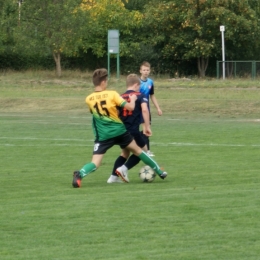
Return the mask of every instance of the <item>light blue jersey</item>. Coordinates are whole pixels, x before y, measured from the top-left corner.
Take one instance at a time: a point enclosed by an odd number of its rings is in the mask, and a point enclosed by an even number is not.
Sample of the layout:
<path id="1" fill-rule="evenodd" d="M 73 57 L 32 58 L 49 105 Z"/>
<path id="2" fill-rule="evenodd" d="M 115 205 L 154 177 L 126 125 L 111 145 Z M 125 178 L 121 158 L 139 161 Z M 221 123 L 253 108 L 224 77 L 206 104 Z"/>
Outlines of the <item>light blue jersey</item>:
<path id="1" fill-rule="evenodd" d="M 152 79 L 148 78 L 145 80 L 140 79 L 141 84 L 140 87 L 140 91 L 143 95 L 144 94 L 148 101 L 148 107 L 150 113 L 150 105 L 149 103 L 150 99 L 150 95 L 154 95 L 154 84 Z M 144 121 L 142 115 L 141 118 L 141 123 L 145 122 Z M 151 120 L 151 112 L 150 114 L 150 122 Z"/>
<path id="2" fill-rule="evenodd" d="M 145 80 L 140 79 L 141 84 L 140 87 L 140 92 L 144 94 L 148 100 L 148 107 L 149 105 L 149 101 L 150 95 L 154 95 L 154 84 L 152 79 L 148 78 L 146 79 L 148 80 L 143 81 Z"/>

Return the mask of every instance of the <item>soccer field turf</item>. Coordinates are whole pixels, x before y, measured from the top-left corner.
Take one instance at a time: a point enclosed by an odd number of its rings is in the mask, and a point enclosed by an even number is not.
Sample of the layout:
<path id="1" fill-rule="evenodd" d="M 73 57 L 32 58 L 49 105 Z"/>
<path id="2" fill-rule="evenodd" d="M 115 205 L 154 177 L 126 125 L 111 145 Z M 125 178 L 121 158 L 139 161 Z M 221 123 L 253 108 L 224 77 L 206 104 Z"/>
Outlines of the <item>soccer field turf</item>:
<path id="1" fill-rule="evenodd" d="M 0 217 L 0 260 L 45 260 L 120 259 L 124 260 L 177 259 L 259 259 L 260 251 L 259 243 L 260 239 L 260 186 L 260 149 L 259 132 L 260 122 L 255 118 L 246 118 L 189 117 L 166 114 L 162 117 L 153 116 L 151 149 L 155 154 L 155 159 L 169 174 L 165 181 L 157 177 L 153 183 L 142 183 L 138 176 L 138 170 L 143 166 L 142 162 L 129 172 L 130 184 L 107 184 L 106 181 L 110 174 L 114 160 L 119 155 L 119 147 L 114 147 L 105 155 L 101 168 L 83 179 L 82 188 L 74 190 L 71 185 L 73 171 L 80 168 L 91 159 L 93 140 L 90 115 L 86 109 L 86 113 L 24 112 L 0 112 L 0 156 L 1 160 L 0 191 L 1 212 Z"/>

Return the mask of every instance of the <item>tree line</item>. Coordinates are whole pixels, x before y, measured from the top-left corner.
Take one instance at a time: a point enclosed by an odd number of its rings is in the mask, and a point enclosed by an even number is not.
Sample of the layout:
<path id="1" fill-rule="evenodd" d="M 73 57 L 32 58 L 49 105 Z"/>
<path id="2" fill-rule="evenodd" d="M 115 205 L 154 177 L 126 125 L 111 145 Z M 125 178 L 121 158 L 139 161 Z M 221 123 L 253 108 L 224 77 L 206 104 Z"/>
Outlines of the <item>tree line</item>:
<path id="1" fill-rule="evenodd" d="M 183 75 L 193 74 L 203 77 L 215 73 L 216 60 L 222 60 L 221 54 L 222 50 L 220 28 L 221 24 L 225 26 L 225 46 L 226 60 L 259 60 L 260 46 L 260 4 L 258 0 L 176 0 L 172 1 L 148 0 L 20 0 L 0 0 L 0 59 L 0 69 L 13 68 L 24 69 L 37 66 L 46 67 L 55 65 L 57 75 L 61 76 L 63 67 L 74 67 L 89 69 L 99 66 L 105 67 L 107 62 L 107 32 L 111 29 L 118 29 L 120 33 L 120 58 L 122 73 L 130 71 L 136 71 L 143 60 L 150 61 L 156 74 Z"/>

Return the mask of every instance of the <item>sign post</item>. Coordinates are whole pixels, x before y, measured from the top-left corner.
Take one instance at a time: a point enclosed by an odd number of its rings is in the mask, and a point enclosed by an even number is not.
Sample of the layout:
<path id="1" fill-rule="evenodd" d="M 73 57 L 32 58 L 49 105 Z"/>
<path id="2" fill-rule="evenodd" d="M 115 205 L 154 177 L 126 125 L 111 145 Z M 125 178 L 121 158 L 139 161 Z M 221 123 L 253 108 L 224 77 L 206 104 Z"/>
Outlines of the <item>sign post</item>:
<path id="1" fill-rule="evenodd" d="M 110 55 L 112 54 L 116 54 L 117 56 L 117 78 L 119 78 L 119 30 L 108 30 L 108 76 L 110 76 Z"/>
<path id="2" fill-rule="evenodd" d="M 220 30 L 222 38 L 222 67 L 223 81 L 225 78 L 225 49 L 224 40 L 224 36 L 225 26 L 221 25 L 223 26 L 220 26 Z"/>

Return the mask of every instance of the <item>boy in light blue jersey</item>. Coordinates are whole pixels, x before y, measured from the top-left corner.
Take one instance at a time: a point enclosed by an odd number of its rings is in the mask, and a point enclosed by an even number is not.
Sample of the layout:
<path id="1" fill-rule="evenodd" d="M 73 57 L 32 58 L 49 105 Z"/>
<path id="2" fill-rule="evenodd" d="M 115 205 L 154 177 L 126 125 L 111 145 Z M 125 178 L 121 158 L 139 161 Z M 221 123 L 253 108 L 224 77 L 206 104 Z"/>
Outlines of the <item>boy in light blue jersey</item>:
<path id="1" fill-rule="evenodd" d="M 151 123 L 151 114 L 149 101 L 151 98 L 152 102 L 157 110 L 158 115 L 161 116 L 162 114 L 162 110 L 161 110 L 154 93 L 154 84 L 152 79 L 150 78 L 149 77 L 151 68 L 150 63 L 149 63 L 145 61 L 145 62 L 142 63 L 140 67 L 140 75 L 141 73 L 140 82 L 141 80 L 140 92 L 144 94 L 147 97 L 148 101 L 148 106 L 150 114 L 150 125 Z M 148 152 L 147 152 L 150 156 L 154 156 L 154 155 L 150 150 L 149 137 L 145 135 L 143 135 L 143 136 L 146 141 Z M 141 119 L 143 132 L 144 132 L 144 128 L 143 119 Z"/>

